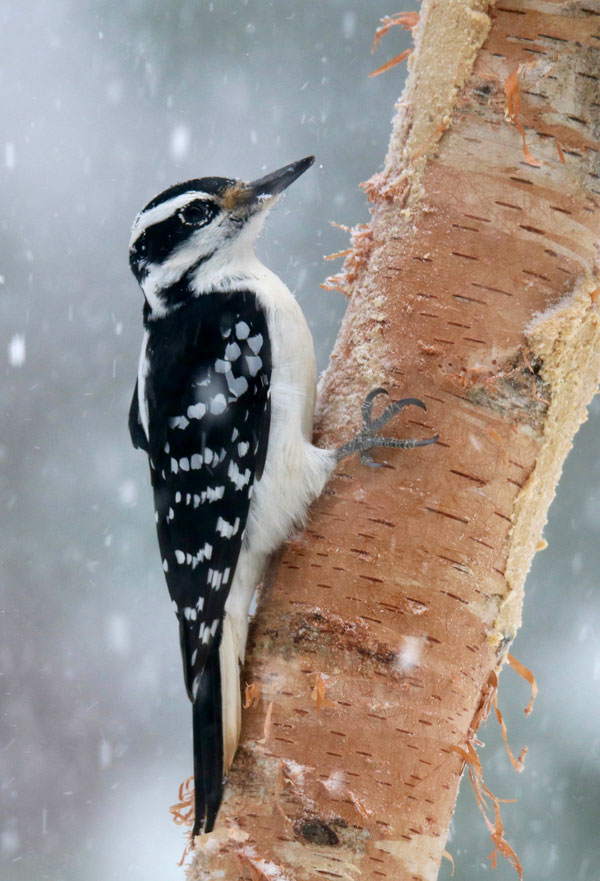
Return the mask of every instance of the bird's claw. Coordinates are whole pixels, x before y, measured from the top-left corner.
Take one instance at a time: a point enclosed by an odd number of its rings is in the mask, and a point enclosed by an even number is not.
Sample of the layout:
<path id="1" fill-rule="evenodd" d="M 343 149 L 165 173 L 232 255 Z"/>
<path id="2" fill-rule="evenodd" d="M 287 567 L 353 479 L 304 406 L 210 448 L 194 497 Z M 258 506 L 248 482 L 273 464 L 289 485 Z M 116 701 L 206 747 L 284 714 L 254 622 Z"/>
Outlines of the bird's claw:
<path id="1" fill-rule="evenodd" d="M 373 468 L 381 468 L 383 463 L 376 463 L 368 452 L 376 447 L 382 447 L 410 449 L 419 446 L 424 446 L 437 442 L 439 435 L 423 440 L 390 438 L 376 435 L 388 422 L 404 408 L 411 405 L 420 407 L 423 411 L 427 409 L 424 402 L 416 398 L 406 398 L 390 403 L 379 417 L 372 419 L 372 410 L 375 399 L 381 395 L 389 396 L 386 389 L 379 387 L 372 390 L 367 396 L 361 407 L 363 426 L 359 434 L 351 441 L 341 447 L 337 451 L 338 461 L 356 452 L 360 452 L 361 463 Z"/>
<path id="2" fill-rule="evenodd" d="M 377 419 L 372 420 L 371 415 L 374 401 L 379 396 L 383 394 L 389 397 L 389 394 L 386 389 L 380 387 L 371 391 L 365 399 L 361 408 L 363 420 L 363 434 L 365 429 L 372 431 L 376 431 L 383 427 L 398 413 L 407 406 L 414 405 L 426 410 L 427 408 L 425 404 L 422 400 L 415 398 L 405 398 L 391 403 Z"/>
<path id="3" fill-rule="evenodd" d="M 372 457 L 365 451 L 361 451 L 360 458 L 361 464 L 365 465 L 374 469 L 377 469 L 383 466 L 383 463 L 379 463 L 374 461 Z"/>

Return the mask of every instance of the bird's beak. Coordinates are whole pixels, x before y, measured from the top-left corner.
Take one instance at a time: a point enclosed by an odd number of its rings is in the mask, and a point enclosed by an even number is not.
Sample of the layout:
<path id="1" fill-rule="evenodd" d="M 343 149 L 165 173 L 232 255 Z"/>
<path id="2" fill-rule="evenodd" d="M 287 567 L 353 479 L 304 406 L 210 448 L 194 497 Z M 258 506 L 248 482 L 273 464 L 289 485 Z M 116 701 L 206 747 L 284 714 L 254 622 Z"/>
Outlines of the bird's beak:
<path id="1" fill-rule="evenodd" d="M 279 194 L 293 183 L 295 180 L 312 166 L 315 160 L 315 156 L 309 156 L 281 168 L 255 181 L 251 182 L 246 186 L 253 195 L 255 199 L 261 196 L 274 196 Z"/>
<path id="2" fill-rule="evenodd" d="M 236 212 L 241 209 L 250 216 L 260 210 L 262 206 L 271 204 L 274 198 L 288 187 L 314 163 L 314 156 L 309 156 L 281 168 L 257 180 L 246 183 L 237 182 L 226 191 L 223 198 L 223 204 L 226 209 Z"/>

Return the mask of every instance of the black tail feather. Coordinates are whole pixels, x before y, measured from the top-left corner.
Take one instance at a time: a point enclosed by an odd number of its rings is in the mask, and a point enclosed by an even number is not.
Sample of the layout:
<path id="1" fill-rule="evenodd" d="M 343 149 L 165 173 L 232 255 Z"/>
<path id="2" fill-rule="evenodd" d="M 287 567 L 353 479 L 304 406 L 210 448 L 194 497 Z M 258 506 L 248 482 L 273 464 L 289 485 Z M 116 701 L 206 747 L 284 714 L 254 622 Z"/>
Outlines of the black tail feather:
<path id="1" fill-rule="evenodd" d="M 223 784 L 223 743 L 220 664 L 218 647 L 209 654 L 202 674 L 196 697 L 193 703 L 193 735 L 195 798 L 195 819 L 192 836 L 212 831 L 222 798 Z"/>

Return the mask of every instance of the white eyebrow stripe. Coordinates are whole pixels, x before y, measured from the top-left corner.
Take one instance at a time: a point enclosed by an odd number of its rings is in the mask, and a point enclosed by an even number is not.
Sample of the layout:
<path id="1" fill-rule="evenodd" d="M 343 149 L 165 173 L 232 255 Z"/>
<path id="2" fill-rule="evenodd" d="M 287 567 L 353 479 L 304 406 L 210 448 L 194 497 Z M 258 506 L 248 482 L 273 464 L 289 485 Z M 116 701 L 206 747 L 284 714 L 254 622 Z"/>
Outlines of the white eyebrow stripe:
<path id="1" fill-rule="evenodd" d="M 199 191 L 189 191 L 170 199 L 163 203 L 147 211 L 140 212 L 135 219 L 132 229 L 129 247 L 131 248 L 136 240 L 148 227 L 161 222 L 171 216 L 179 209 L 199 198 L 214 201 L 214 197 L 209 194 Z"/>

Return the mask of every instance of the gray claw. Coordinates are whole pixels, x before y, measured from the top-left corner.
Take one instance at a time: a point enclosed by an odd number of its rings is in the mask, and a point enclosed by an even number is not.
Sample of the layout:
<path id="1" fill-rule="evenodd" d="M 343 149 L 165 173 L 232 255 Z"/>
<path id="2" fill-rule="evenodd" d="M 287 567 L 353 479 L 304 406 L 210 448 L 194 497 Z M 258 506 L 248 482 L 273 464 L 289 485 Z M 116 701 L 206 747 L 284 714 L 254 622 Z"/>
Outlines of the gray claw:
<path id="1" fill-rule="evenodd" d="M 367 427 L 371 427 L 371 416 L 373 405 L 375 398 L 382 394 L 383 394 L 389 397 L 387 390 L 381 387 L 379 387 L 372 390 L 366 397 L 361 407 L 361 411 L 363 419 L 363 425 Z"/>
<path id="2" fill-rule="evenodd" d="M 383 466 L 383 463 L 379 463 L 375 462 L 371 456 L 367 452 L 363 451 L 360 455 L 361 464 L 365 465 L 374 469 L 377 469 Z"/>
<path id="3" fill-rule="evenodd" d="M 438 440 L 438 435 L 426 440 L 388 438 L 377 436 L 377 432 L 405 407 L 413 405 L 425 410 L 427 409 L 424 402 L 416 398 L 407 398 L 392 402 L 376 420 L 371 419 L 373 404 L 376 398 L 381 395 L 390 396 L 385 388 L 379 387 L 372 390 L 366 397 L 361 408 L 363 423 L 362 431 L 352 440 L 341 447 L 336 451 L 338 461 L 356 452 L 360 453 L 361 463 L 372 468 L 381 468 L 383 463 L 378 463 L 373 460 L 368 451 L 376 447 L 385 447 L 409 449 L 419 446 L 424 446 L 434 443 Z"/>

